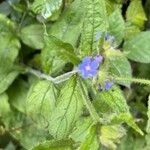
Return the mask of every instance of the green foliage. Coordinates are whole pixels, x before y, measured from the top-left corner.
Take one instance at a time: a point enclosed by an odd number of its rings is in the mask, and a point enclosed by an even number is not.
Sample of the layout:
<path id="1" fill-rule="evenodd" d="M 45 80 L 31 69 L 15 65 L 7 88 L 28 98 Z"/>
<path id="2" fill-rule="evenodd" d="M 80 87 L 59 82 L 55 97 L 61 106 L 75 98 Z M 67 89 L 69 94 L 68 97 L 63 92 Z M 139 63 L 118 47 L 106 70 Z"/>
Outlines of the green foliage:
<path id="1" fill-rule="evenodd" d="M 150 56 L 149 46 L 150 36 L 150 32 L 148 31 L 146 32 L 142 32 L 138 34 L 137 34 L 133 37 L 129 38 L 125 43 L 124 46 L 124 50 L 126 54 L 127 52 L 127 57 L 131 59 L 132 60 L 143 63 L 150 63 L 150 58 L 149 60 Z"/>
<path id="2" fill-rule="evenodd" d="M 120 143 L 120 140 L 118 140 L 126 134 L 125 130 L 122 126 L 118 125 L 105 125 L 101 127 L 101 134 L 100 139 L 103 145 L 104 145 L 109 148 L 113 150 L 117 149 L 117 147 L 115 143 Z"/>
<path id="3" fill-rule="evenodd" d="M 45 142 L 40 144 L 32 149 L 33 150 L 45 150 L 49 149 L 54 150 L 72 150 L 73 146 L 72 147 L 73 142 L 68 140 L 69 141 L 65 140 L 67 141 L 55 141 L 51 140 L 53 141 L 45 141 Z"/>
<path id="4" fill-rule="evenodd" d="M 117 44 L 119 45 L 122 41 L 124 37 L 125 31 L 125 23 L 123 17 L 122 17 L 120 9 L 118 9 L 114 11 L 109 17 L 109 27 L 108 31 L 112 36 L 113 34 L 116 39 Z"/>
<path id="5" fill-rule="evenodd" d="M 149 150 L 150 144 L 150 98 L 147 106 L 147 98 L 150 92 L 149 68 L 150 58 L 150 33 L 147 28 L 150 24 L 145 25 L 147 20 L 149 24 L 149 0 L 143 2 L 140 0 L 133 0 L 129 2 L 124 0 L 28 0 L 24 1 L 18 0 L 8 0 L 0 2 L 0 149 L 9 150 L 78 150 L 102 150 L 106 149 L 115 150 Z M 85 65 L 85 57 L 90 56 L 92 60 L 97 55 L 101 55 L 103 59 L 96 71 L 97 75 L 87 79 L 83 79 L 83 74 L 87 68 L 83 71 L 77 66 L 80 64 Z M 142 86 L 136 85 L 131 83 L 136 83 L 145 84 Z M 90 64 L 92 70 L 97 64 Z M 140 79 L 131 76 L 138 76 L 143 79 Z M 144 2 L 148 5 L 144 8 Z M 108 84 L 113 83 L 112 87 Z M 144 63 L 139 64 L 135 62 Z"/>
<path id="6" fill-rule="evenodd" d="M 83 6 L 84 4 L 84 7 L 85 11 L 83 15 L 85 15 L 84 18 L 83 28 L 81 38 L 81 42 L 80 46 L 81 50 L 85 56 L 91 54 L 91 51 L 95 51 L 97 47 L 96 36 L 97 32 L 102 31 L 107 31 L 108 23 L 108 19 L 107 15 L 106 8 L 105 0 L 92 0 L 94 1 L 89 0 L 85 0 Z"/>
<path id="7" fill-rule="evenodd" d="M 76 121 L 80 116 L 82 113 L 83 104 L 81 100 L 82 94 L 80 91 L 81 90 L 76 80 L 75 79 L 77 78 L 71 78 L 62 88 L 60 92 L 59 96 L 57 100 L 56 106 L 52 113 L 52 114 L 49 119 L 49 130 L 50 134 L 54 136 L 57 139 L 66 139 L 70 132 L 73 128 Z"/>
<path id="8" fill-rule="evenodd" d="M 44 19 L 47 19 L 56 20 L 59 14 L 60 8 L 61 10 L 62 2 L 64 1 L 60 0 L 43 0 L 45 1 L 41 0 L 35 0 L 32 5 L 32 8 L 33 12 L 37 14 L 37 15 L 41 15 Z"/>
<path id="9" fill-rule="evenodd" d="M 140 0 L 132 0 L 128 8 L 126 15 L 127 21 L 132 23 L 140 28 L 143 28 L 144 24 L 145 21 L 147 20 L 146 15 L 143 8 L 142 3 L 142 1 Z"/>
<path id="10" fill-rule="evenodd" d="M 30 47 L 34 48 L 35 49 L 42 49 L 44 46 L 44 41 L 43 37 L 44 31 L 43 26 L 38 24 L 32 24 L 34 25 L 30 25 L 25 27 L 21 30 L 21 35 L 20 35 L 23 42 L 24 43 Z"/>

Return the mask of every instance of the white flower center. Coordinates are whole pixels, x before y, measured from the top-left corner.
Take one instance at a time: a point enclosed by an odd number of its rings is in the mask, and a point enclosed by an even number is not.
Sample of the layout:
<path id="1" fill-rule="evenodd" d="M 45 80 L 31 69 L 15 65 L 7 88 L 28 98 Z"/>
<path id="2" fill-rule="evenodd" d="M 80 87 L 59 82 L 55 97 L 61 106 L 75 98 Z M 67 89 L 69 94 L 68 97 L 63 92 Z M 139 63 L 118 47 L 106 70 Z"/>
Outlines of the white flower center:
<path id="1" fill-rule="evenodd" d="M 85 68 L 87 71 L 91 70 L 91 68 L 88 64 Z"/>

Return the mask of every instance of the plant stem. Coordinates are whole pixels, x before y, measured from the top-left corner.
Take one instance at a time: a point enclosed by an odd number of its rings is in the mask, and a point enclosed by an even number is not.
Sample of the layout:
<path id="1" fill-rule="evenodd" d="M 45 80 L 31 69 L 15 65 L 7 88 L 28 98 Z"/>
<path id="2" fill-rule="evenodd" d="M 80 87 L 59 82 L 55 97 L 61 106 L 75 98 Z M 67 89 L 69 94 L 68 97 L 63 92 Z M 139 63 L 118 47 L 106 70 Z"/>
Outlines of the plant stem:
<path id="1" fill-rule="evenodd" d="M 82 100 L 83 99 L 84 106 L 85 105 L 89 112 L 95 124 L 99 123 L 101 120 L 101 119 L 97 113 L 95 109 L 88 96 L 82 83 L 82 81 L 79 81 L 80 86 L 82 90 L 84 98 L 83 96 Z"/>
<path id="2" fill-rule="evenodd" d="M 52 77 L 43 73 L 42 73 L 39 71 L 28 67 L 27 69 L 27 73 L 28 72 L 40 78 L 45 79 L 51 81 L 56 84 L 62 83 L 63 82 L 69 79 L 70 77 L 78 72 L 78 70 L 74 70 L 66 73 L 55 78 Z"/>
<path id="3" fill-rule="evenodd" d="M 120 81 L 125 81 L 137 83 L 148 85 L 150 85 L 150 80 L 146 79 L 130 78 L 124 77 L 116 77 L 115 80 Z"/>

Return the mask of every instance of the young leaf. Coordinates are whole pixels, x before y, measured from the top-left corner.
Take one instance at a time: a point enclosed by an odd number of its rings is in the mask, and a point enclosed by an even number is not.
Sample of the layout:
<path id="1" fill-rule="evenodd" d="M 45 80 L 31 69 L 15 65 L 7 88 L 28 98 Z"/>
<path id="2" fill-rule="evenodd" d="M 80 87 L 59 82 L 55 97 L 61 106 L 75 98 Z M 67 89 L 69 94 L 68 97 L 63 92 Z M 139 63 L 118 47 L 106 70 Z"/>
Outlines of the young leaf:
<path id="1" fill-rule="evenodd" d="M 62 88 L 58 97 L 56 106 L 51 115 L 49 121 L 49 133 L 57 139 L 62 139 L 67 138 L 71 131 L 74 127 L 77 120 L 82 113 L 83 104 L 82 103 L 81 96 L 82 98 L 81 91 L 77 82 L 77 78 L 75 77 L 71 77 Z"/>
<path id="2" fill-rule="evenodd" d="M 120 143 L 120 138 L 122 138 L 126 133 L 125 129 L 120 125 L 104 125 L 101 127 L 101 131 L 100 140 L 102 144 L 103 145 L 108 148 L 114 150 L 118 149 L 117 148 L 117 145 L 115 144 Z"/>
<path id="3" fill-rule="evenodd" d="M 58 67 L 61 66 L 65 64 L 65 62 L 71 62 L 76 65 L 80 62 L 80 60 L 76 55 L 73 48 L 69 43 L 65 43 L 62 41 L 52 36 L 48 36 L 50 37 L 46 37 L 45 41 L 46 43 L 46 45 L 41 54 L 41 60 L 44 71 L 49 73 L 54 72 L 54 68 L 56 72 L 56 70 L 60 68 Z M 59 64 L 58 62 L 59 59 Z"/>
<path id="4" fill-rule="evenodd" d="M 28 26 L 27 26 L 22 29 L 21 32 L 21 39 L 23 42 L 24 43 L 30 47 L 36 49 L 42 49 L 44 46 L 44 30 L 42 26 L 42 25 L 37 24 L 33 24 Z"/>
<path id="5" fill-rule="evenodd" d="M 81 45 L 81 50 L 85 56 L 96 50 L 98 44 L 96 38 L 97 33 L 100 32 L 107 31 L 108 23 L 107 14 L 106 9 L 105 0 L 85 0 L 84 2 L 84 6 L 85 12 L 83 29 L 81 37 L 81 42 L 80 47 Z"/>
<path id="6" fill-rule="evenodd" d="M 51 82 L 47 81 L 37 81 L 37 82 L 33 84 L 28 93 L 28 94 L 26 102 L 26 107 L 27 115 L 32 118 L 33 121 L 41 127 L 44 127 L 48 126 L 49 122 L 49 119 L 51 115 L 53 109 L 54 109 L 56 101 L 57 93 L 57 92 L 54 86 Z"/>
<path id="7" fill-rule="evenodd" d="M 147 20 L 146 15 L 144 11 L 144 9 L 142 5 L 142 1 L 140 0 L 132 0 L 127 10 L 126 17 L 128 22 L 130 22 L 136 25 L 140 28 L 143 28 L 145 21 Z"/>
<path id="8" fill-rule="evenodd" d="M 56 20 L 58 18 L 58 14 L 62 6 L 63 1 L 61 0 L 43 0 L 45 1 L 41 0 L 34 0 L 33 5 L 32 3 L 32 8 L 33 12 L 37 14 L 37 15 L 41 15 L 44 19 L 49 19 Z"/>
<path id="9" fill-rule="evenodd" d="M 148 30 L 147 32 L 143 32 L 139 33 L 132 37 L 130 37 L 126 42 L 125 40 L 124 47 L 124 52 L 127 53 L 127 57 L 131 59 L 132 60 L 143 63 L 150 63 L 150 49 L 149 51 L 150 43 L 150 33 Z"/>

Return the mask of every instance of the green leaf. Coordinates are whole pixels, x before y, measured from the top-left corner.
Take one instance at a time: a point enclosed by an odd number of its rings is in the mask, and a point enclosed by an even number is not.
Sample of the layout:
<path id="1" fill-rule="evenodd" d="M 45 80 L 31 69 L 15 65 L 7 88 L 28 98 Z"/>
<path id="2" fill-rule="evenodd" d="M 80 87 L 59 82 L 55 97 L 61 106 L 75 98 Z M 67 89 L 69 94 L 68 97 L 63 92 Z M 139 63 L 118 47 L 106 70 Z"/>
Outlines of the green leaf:
<path id="1" fill-rule="evenodd" d="M 115 113 L 119 114 L 125 112 L 129 112 L 129 108 L 123 95 L 121 90 L 118 87 L 114 86 L 108 91 L 103 91 L 97 94 L 97 95 L 94 101 L 94 104 L 98 111 L 100 111 L 102 113 Z"/>
<path id="2" fill-rule="evenodd" d="M 142 1 L 140 0 L 132 0 L 127 10 L 126 15 L 127 21 L 132 23 L 136 25 L 140 28 L 143 28 L 144 26 L 145 21 L 147 20 L 146 15 L 144 11 L 144 9 L 142 5 Z"/>
<path id="3" fill-rule="evenodd" d="M 15 23 L 13 22 L 4 15 L 2 14 L 0 14 L 0 31 L 1 35 L 0 36 L 4 36 L 3 37 L 6 35 L 11 35 L 13 32 L 15 35 L 14 31 L 16 27 L 15 28 Z"/>
<path id="4" fill-rule="evenodd" d="M 46 141 L 33 148 L 32 150 L 72 150 L 73 148 L 72 144 L 74 143 L 70 140 L 68 140 L 64 141 L 66 140 L 60 141 L 50 140 L 52 141 Z"/>
<path id="5" fill-rule="evenodd" d="M 10 107 L 8 101 L 8 97 L 6 93 L 2 93 L 4 94 L 0 94 L 0 119 L 3 119 L 1 120 L 5 119 L 5 118 L 8 112 L 9 114 L 10 110 Z"/>
<path id="6" fill-rule="evenodd" d="M 37 24 L 33 24 L 28 26 L 27 26 L 22 29 L 21 32 L 21 39 L 23 42 L 24 43 L 30 47 L 36 49 L 42 49 L 44 46 L 44 30 L 42 26 L 42 25 Z"/>
<path id="7" fill-rule="evenodd" d="M 63 1 L 61 0 L 43 0 L 45 1 L 41 0 L 34 0 L 33 4 L 32 5 L 32 11 L 38 15 L 40 15 L 45 19 L 49 19 L 56 20 L 58 17 L 58 13 L 59 13 L 62 6 Z"/>
<path id="8" fill-rule="evenodd" d="M 76 125 L 73 131 L 69 137 L 75 141 L 76 142 L 82 142 L 84 140 L 88 133 L 89 128 L 91 127 L 93 123 L 91 117 L 83 117 L 79 119 L 76 123 Z"/>
<path id="9" fill-rule="evenodd" d="M 12 83 L 18 75 L 20 73 L 12 68 L 14 67 L 12 66 L 8 66 L 9 65 L 7 64 L 5 65 L 1 65 L 0 68 L 0 94 L 4 92 L 4 91 L 8 89 L 8 88 Z M 6 68 L 7 65 L 8 67 Z"/>
<path id="10" fill-rule="evenodd" d="M 55 106 L 57 94 L 57 92 L 54 86 L 51 82 L 47 81 L 41 81 L 43 80 L 39 81 L 38 81 L 32 85 L 28 93 L 27 99 L 26 101 L 26 105 L 27 115 L 32 118 L 33 121 L 37 123 L 40 127 L 44 127 L 48 126 L 49 122 L 49 119 L 53 110 Z"/>
<path id="11" fill-rule="evenodd" d="M 25 115 L 19 112 L 9 111 L 11 112 L 7 113 L 7 117 L 5 114 L 5 118 L 3 120 L 3 124 L 4 124 L 6 129 L 11 136 L 18 141 L 19 141 L 20 145 L 26 149 L 30 149 L 35 146 L 39 143 L 43 142 L 47 139 L 50 139 L 51 137 L 48 133 L 47 131 L 37 127 L 37 125 L 27 118 L 26 117 Z"/>
<path id="12" fill-rule="evenodd" d="M 125 123 L 129 126 L 131 127 L 140 134 L 143 135 L 144 133 L 143 132 L 138 126 L 135 122 L 134 118 L 132 117 L 130 113 L 120 113 L 119 115 L 112 117 L 112 118 L 111 122 L 114 123 Z"/>
<path id="13" fill-rule="evenodd" d="M 53 111 L 51 117 L 50 115 L 49 128 L 49 133 L 57 139 L 62 139 L 67 138 L 71 131 L 74 127 L 77 120 L 82 113 L 82 110 L 83 106 L 81 98 L 82 96 L 81 90 L 76 80 L 78 79 L 75 77 L 71 77 L 62 88 L 60 92 L 60 94 L 57 100 L 57 103 L 55 108 Z"/>
<path id="14" fill-rule="evenodd" d="M 65 43 L 62 41 L 52 36 L 48 36 L 50 37 L 46 38 L 46 45 L 41 54 L 41 60 L 43 68 L 45 72 L 50 73 L 55 71 L 62 67 L 65 63 L 70 62 L 71 62 L 76 65 L 80 62 L 80 60 L 76 55 L 73 48 L 69 43 Z M 58 62 L 59 59 L 59 64 Z"/>
<path id="15" fill-rule="evenodd" d="M 25 108 L 27 95 L 29 88 L 29 84 L 23 80 L 21 79 L 16 80 L 13 84 L 12 84 L 8 90 L 9 101 L 11 105 L 19 111 L 23 113 L 26 113 L 26 109 Z"/>
<path id="16" fill-rule="evenodd" d="M 135 25 L 129 22 L 126 22 L 125 25 L 125 39 L 131 38 L 130 37 L 135 35 L 140 32 L 140 29 Z"/>
<path id="17" fill-rule="evenodd" d="M 103 145 L 108 148 L 114 150 L 118 149 L 117 148 L 117 145 L 115 144 L 120 143 L 120 138 L 122 138 L 126 133 L 125 129 L 120 125 L 104 125 L 101 127 L 101 131 L 100 140 L 102 144 Z"/>
<path id="18" fill-rule="evenodd" d="M 80 147 L 79 150 L 98 150 L 99 146 L 99 144 L 97 132 L 97 126 L 92 126 L 90 129 L 88 134 L 83 142 Z"/>
<path id="19" fill-rule="evenodd" d="M 124 52 L 127 53 L 127 57 L 131 59 L 132 60 L 143 63 L 150 63 L 150 49 L 149 51 L 150 43 L 150 33 L 148 30 L 147 32 L 143 32 L 139 33 L 132 37 L 130 37 L 126 42 L 125 40 L 124 47 Z"/>
<path id="20" fill-rule="evenodd" d="M 75 47 L 76 47 L 78 40 L 79 37 L 82 29 L 83 18 L 83 14 L 84 12 L 81 0 L 75 0 L 71 5 L 71 6 L 64 11 L 58 21 L 52 25 L 48 31 L 49 34 L 54 36 L 63 41 L 71 44 Z"/>
<path id="21" fill-rule="evenodd" d="M 0 36 L 0 46 L 1 44 L 0 51 L 0 59 L 2 63 L 1 62 L 0 69 L 0 93 L 3 93 L 11 84 L 17 76 L 19 73 L 16 69 L 14 65 L 13 64 L 18 54 L 19 48 L 20 48 L 20 44 L 18 40 L 13 37 L 9 35 L 7 36 Z"/>
<path id="22" fill-rule="evenodd" d="M 120 9 L 121 11 L 122 4 L 118 3 L 117 3 L 113 0 L 114 1 L 110 0 L 106 0 L 105 3 L 106 1 L 106 6 L 108 15 L 111 15 L 116 9 Z"/>
<path id="23" fill-rule="evenodd" d="M 98 44 L 96 38 L 96 34 L 101 31 L 101 32 L 106 31 L 107 31 L 108 24 L 107 15 L 106 9 L 105 0 L 85 0 L 84 3 L 85 14 L 84 19 L 83 31 L 82 31 L 80 47 L 81 47 L 81 50 L 85 56 L 89 55 L 89 54 L 97 49 Z"/>
<path id="24" fill-rule="evenodd" d="M 129 62 L 125 56 L 113 56 L 109 58 L 109 71 L 112 75 L 120 77 L 127 77 L 131 78 L 132 77 L 132 73 L 131 66 Z M 126 82 L 120 82 L 120 84 L 125 85 L 125 86 L 130 87 L 130 83 Z M 119 54 L 122 54 L 118 51 L 114 52 Z"/>
<path id="25" fill-rule="evenodd" d="M 128 133 L 123 139 L 122 138 L 120 145 L 119 145 L 117 150 L 139 150 L 143 149 L 146 150 L 145 147 L 145 138 L 141 136 L 135 137 L 135 135 L 134 134 L 130 132 L 130 129 Z"/>
<path id="26" fill-rule="evenodd" d="M 11 12 L 11 8 L 10 4 L 6 1 L 2 1 L 4 2 L 1 2 L 0 7 L 0 13 L 5 15 L 9 15 Z"/>
<path id="27" fill-rule="evenodd" d="M 125 23 L 121 13 L 121 11 L 122 10 L 118 9 L 114 11 L 109 18 L 109 25 L 108 32 L 109 34 L 114 36 L 117 44 L 118 45 L 121 43 L 124 37 L 125 31 Z"/>

